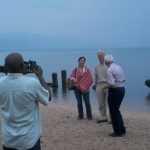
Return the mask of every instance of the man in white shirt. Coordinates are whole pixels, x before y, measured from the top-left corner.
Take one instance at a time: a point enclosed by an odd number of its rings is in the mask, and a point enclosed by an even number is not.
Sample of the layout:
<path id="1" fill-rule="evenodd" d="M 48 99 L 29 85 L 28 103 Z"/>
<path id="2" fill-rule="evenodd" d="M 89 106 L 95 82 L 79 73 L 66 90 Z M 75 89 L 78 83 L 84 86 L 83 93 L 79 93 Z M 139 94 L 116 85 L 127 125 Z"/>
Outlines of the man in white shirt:
<path id="1" fill-rule="evenodd" d="M 108 90 L 104 88 L 107 86 L 107 66 L 105 65 L 105 61 L 104 59 L 105 55 L 104 51 L 100 50 L 101 51 L 98 51 L 97 55 L 99 62 L 99 63 L 95 68 L 95 79 L 96 91 L 97 97 L 99 108 L 100 115 L 100 119 L 97 120 L 97 123 L 105 122 L 110 121 L 108 106 Z"/>
<path id="2" fill-rule="evenodd" d="M 24 62 L 23 57 L 17 53 L 13 53 L 8 55 L 5 59 L 5 66 L 7 69 L 8 74 L 0 79 L 0 107 L 1 115 L 2 131 L 3 149 L 6 150 L 41 150 L 40 142 L 41 130 L 41 125 L 39 113 L 39 103 L 46 105 L 48 104 L 49 100 L 50 93 L 49 88 L 46 83 L 44 79 L 42 74 L 42 70 L 39 66 L 33 70 L 36 76 L 35 77 L 31 77 L 23 74 L 24 70 Z"/>
<path id="3" fill-rule="evenodd" d="M 125 94 L 125 77 L 124 72 L 121 66 L 115 63 L 114 64 L 114 59 L 112 55 L 106 55 L 105 58 L 105 62 L 108 67 L 107 74 L 107 81 L 109 90 L 108 91 L 108 101 L 110 112 L 112 122 L 113 132 L 110 136 L 115 137 L 117 137 L 124 136 L 126 132 L 126 128 L 125 130 L 123 119 L 120 110 L 119 110 Z"/>

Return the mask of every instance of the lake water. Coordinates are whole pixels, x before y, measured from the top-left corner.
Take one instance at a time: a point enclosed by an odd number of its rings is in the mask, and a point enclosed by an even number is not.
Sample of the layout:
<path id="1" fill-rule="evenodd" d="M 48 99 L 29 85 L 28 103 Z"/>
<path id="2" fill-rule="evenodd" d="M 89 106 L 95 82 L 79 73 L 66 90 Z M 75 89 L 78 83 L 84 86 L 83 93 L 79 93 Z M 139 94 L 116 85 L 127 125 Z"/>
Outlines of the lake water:
<path id="1" fill-rule="evenodd" d="M 131 110 L 146 111 L 150 112 L 150 98 L 146 97 L 150 94 L 150 89 L 143 84 L 146 79 L 150 79 L 150 70 L 149 66 L 150 62 L 149 56 L 150 58 L 150 49 L 127 49 L 123 48 L 125 49 L 106 49 L 106 53 L 111 53 L 114 57 L 116 62 L 120 64 L 121 64 L 125 71 L 126 77 L 126 95 L 123 104 L 123 106 Z M 55 72 L 57 73 L 60 80 L 61 70 L 67 70 L 68 75 L 69 75 L 71 71 L 77 64 L 77 58 L 80 56 L 85 56 L 87 59 L 87 64 L 91 69 L 94 73 L 94 68 L 98 62 L 96 55 L 97 50 L 96 49 L 88 50 L 83 49 L 79 50 L 72 49 L 68 50 L 28 50 L 16 51 L 22 53 L 25 59 L 26 60 L 30 60 L 28 59 L 34 60 L 43 67 L 44 71 L 44 75 L 47 81 L 51 81 L 51 73 Z M 74 96 L 72 91 L 68 91 L 64 94 L 61 89 L 61 83 L 59 79 L 59 84 L 58 95 L 54 95 L 53 101 L 57 102 L 58 101 L 74 102 L 75 100 Z M 12 51 L 7 51 L 1 50 L 0 53 L 0 64 L 4 64 L 4 59 L 7 54 L 11 52 Z M 95 104 L 96 104 L 96 100 L 95 91 L 91 89 L 91 102 Z"/>

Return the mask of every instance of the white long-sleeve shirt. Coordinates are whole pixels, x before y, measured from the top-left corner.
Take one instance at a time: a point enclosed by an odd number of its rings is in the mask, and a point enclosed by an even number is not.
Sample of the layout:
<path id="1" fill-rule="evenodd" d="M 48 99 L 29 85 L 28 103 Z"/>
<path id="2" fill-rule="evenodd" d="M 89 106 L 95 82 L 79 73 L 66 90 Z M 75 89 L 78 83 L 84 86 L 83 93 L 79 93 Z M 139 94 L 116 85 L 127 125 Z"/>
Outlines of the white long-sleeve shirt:
<path id="1" fill-rule="evenodd" d="M 109 66 L 109 67 L 107 71 L 107 81 L 110 86 L 115 87 L 124 87 L 125 83 L 125 77 L 124 72 L 121 66 L 117 64 L 113 63 Z"/>

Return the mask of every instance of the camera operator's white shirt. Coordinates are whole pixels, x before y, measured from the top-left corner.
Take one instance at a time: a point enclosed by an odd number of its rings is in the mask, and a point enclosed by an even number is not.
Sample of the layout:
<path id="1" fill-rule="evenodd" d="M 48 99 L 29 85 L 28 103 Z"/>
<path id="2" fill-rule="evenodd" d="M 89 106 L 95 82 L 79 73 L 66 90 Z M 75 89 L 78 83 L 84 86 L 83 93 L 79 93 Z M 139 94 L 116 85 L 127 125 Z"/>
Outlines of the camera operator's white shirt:
<path id="1" fill-rule="evenodd" d="M 30 77 L 25 75 L 20 74 L 16 74 L 12 73 L 14 74 L 8 74 L 7 76 L 0 78 L 0 105 L 2 129 L 2 134 L 3 144 L 7 147 L 15 148 L 16 149 L 21 150 L 25 150 L 30 148 L 34 146 L 37 141 L 40 137 L 41 133 L 41 128 L 39 112 L 39 102 L 45 105 L 47 105 L 48 104 L 49 94 L 47 90 L 41 86 L 41 85 L 38 79 L 34 77 Z"/>

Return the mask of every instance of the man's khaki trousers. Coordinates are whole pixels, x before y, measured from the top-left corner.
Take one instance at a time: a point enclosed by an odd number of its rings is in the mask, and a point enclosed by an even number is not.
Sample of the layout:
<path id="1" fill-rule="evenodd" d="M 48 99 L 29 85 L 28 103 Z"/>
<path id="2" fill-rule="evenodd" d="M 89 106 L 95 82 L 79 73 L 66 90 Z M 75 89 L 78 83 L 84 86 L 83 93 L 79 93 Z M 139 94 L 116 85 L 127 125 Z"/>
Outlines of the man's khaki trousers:
<path id="1" fill-rule="evenodd" d="M 105 88 L 107 84 L 105 83 L 100 83 L 96 85 L 96 92 L 98 103 L 99 110 L 100 114 L 100 120 L 108 119 L 106 120 L 110 121 L 110 114 L 109 116 L 110 112 L 109 114 L 108 103 L 108 89 L 104 88 L 104 86 Z"/>

